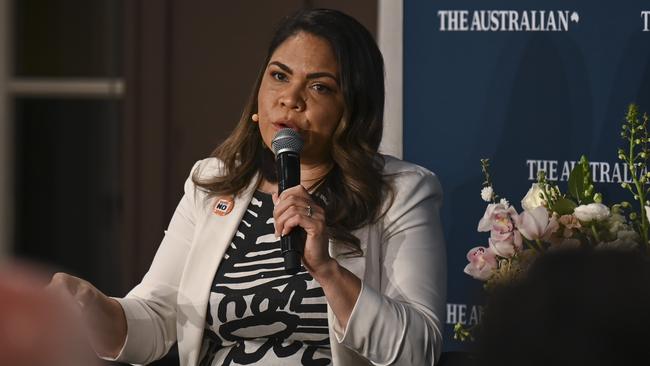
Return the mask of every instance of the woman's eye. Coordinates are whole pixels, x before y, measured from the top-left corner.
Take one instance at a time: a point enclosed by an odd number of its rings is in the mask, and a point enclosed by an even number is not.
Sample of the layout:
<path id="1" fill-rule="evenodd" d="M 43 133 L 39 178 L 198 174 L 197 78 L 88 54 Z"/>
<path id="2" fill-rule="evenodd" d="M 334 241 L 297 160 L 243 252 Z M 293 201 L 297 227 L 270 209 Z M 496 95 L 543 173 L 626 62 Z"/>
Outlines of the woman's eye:
<path id="1" fill-rule="evenodd" d="M 323 84 L 316 84 L 312 85 L 312 87 L 314 90 L 320 93 L 328 93 L 332 91 L 332 89 L 327 86 Z"/>
<path id="2" fill-rule="evenodd" d="M 275 71 L 271 73 L 271 76 L 275 79 L 279 81 L 286 81 L 287 77 L 284 73 L 276 71 Z"/>

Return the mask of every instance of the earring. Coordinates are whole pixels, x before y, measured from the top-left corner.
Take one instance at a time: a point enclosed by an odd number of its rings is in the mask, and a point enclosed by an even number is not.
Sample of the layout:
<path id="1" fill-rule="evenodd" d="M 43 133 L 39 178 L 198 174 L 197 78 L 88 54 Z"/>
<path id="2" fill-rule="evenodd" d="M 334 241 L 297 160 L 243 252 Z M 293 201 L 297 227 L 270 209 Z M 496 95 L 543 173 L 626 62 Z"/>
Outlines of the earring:
<path id="1" fill-rule="evenodd" d="M 253 113 L 255 114 L 252 114 L 251 118 L 253 122 L 257 122 L 259 121 L 259 117 L 257 113 Z"/>

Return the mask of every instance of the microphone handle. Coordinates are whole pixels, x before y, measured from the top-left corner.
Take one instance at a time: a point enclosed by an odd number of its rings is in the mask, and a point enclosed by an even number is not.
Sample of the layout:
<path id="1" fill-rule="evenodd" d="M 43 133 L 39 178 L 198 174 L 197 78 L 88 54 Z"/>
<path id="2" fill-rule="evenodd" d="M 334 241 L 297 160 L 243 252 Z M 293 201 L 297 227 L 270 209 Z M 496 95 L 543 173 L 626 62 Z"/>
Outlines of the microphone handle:
<path id="1" fill-rule="evenodd" d="M 284 258 L 285 266 L 285 271 L 289 274 L 293 275 L 299 272 L 301 265 L 301 259 L 306 237 L 304 229 L 298 227 L 293 229 L 286 235 L 281 237 L 281 253 Z M 276 164 L 278 183 L 278 195 L 285 190 L 300 184 L 300 163 L 299 154 L 289 151 L 280 153 L 277 157 Z"/>

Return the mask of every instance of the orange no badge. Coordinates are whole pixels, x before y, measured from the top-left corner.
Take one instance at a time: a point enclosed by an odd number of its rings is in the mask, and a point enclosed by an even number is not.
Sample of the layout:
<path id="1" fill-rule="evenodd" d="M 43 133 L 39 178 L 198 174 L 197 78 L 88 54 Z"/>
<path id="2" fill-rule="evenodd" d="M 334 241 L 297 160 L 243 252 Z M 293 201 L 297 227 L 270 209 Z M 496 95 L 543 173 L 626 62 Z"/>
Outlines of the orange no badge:
<path id="1" fill-rule="evenodd" d="M 233 199 L 229 198 L 219 198 L 216 203 L 213 209 L 213 211 L 216 215 L 223 216 L 229 214 L 232 210 L 234 206 L 234 202 Z"/>

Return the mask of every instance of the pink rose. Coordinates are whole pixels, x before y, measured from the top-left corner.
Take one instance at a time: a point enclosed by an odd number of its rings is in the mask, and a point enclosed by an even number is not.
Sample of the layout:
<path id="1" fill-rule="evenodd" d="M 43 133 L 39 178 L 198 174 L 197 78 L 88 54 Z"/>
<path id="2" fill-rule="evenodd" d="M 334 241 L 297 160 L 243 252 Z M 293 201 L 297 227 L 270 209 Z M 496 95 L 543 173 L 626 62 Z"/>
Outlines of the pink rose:
<path id="1" fill-rule="evenodd" d="M 559 225 L 556 218 L 554 217 L 549 218 L 548 212 L 546 208 L 542 206 L 540 206 L 532 210 L 528 211 L 525 210 L 522 214 L 515 218 L 515 223 L 517 228 L 522 235 L 529 240 L 538 240 L 547 237 L 559 229 Z"/>
<path id="2" fill-rule="evenodd" d="M 493 271 L 497 268 L 497 262 L 495 254 L 490 248 L 480 247 L 475 247 L 470 250 L 467 255 L 467 258 L 469 262 L 463 271 L 474 278 L 485 281 L 491 276 Z"/>
<path id="3" fill-rule="evenodd" d="M 561 215 L 558 220 L 560 224 L 564 226 L 563 235 L 564 238 L 568 238 L 572 237 L 573 233 L 572 229 L 577 229 L 581 228 L 580 221 L 573 215 Z"/>

